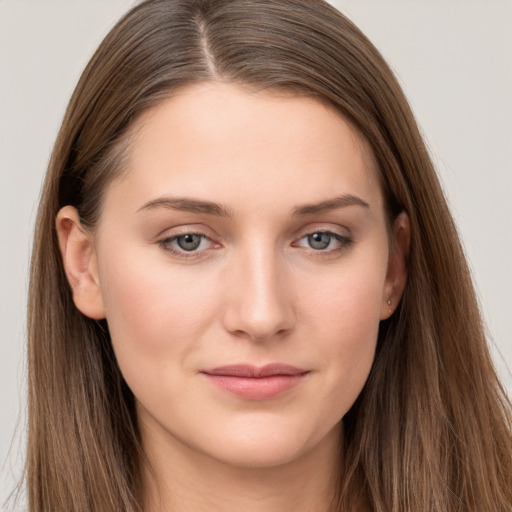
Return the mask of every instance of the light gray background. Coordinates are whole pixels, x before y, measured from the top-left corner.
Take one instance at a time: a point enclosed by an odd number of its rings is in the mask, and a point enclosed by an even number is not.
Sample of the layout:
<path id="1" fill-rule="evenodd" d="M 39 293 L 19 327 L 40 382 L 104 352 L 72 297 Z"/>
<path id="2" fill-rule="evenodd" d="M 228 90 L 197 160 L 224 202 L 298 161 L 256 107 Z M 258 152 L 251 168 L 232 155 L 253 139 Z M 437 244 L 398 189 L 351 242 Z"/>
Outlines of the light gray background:
<path id="1" fill-rule="evenodd" d="M 508 390 L 512 393 L 512 379 L 506 368 L 512 364 L 512 0 L 332 0 L 334 4 L 358 24 L 382 52 L 397 74 L 411 102 L 437 165 L 464 242 L 490 332 L 503 358 L 496 356 L 498 369 Z M 24 325 L 29 253 L 37 199 L 51 148 L 67 102 L 82 69 L 108 29 L 135 2 L 128 0 L 0 0 L 0 326 L 0 503 L 4 499 L 22 465 L 24 420 L 23 412 L 26 375 L 24 357 L 25 329 Z M 7 456 L 17 422 L 19 424 L 11 453 Z"/>

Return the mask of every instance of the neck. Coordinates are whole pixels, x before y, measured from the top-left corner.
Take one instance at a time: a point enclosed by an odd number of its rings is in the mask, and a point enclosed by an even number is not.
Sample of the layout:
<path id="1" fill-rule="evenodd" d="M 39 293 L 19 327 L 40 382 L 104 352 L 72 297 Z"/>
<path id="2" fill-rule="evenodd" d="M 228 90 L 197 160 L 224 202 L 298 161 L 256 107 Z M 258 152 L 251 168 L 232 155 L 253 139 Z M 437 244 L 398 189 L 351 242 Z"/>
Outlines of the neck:
<path id="1" fill-rule="evenodd" d="M 341 428 L 335 428 L 317 446 L 290 462 L 272 467 L 247 467 L 233 466 L 211 458 L 182 444 L 172 442 L 154 445 L 149 440 L 143 444 L 150 467 L 145 468 L 145 482 L 146 512 L 243 512 L 329 512 L 336 493 L 336 478 L 340 470 Z"/>

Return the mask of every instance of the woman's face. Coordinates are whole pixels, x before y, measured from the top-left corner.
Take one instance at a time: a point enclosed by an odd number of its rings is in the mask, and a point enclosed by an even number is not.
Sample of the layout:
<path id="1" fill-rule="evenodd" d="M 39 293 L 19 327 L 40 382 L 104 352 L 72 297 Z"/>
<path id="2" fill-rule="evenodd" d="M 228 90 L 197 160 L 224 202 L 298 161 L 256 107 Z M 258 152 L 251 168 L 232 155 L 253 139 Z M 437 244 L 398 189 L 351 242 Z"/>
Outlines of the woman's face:
<path id="1" fill-rule="evenodd" d="M 390 315 L 389 298 L 396 304 L 400 278 L 390 250 L 382 195 L 370 150 L 341 116 L 314 99 L 281 94 L 251 93 L 233 85 L 209 83 L 184 89 L 145 114 L 137 122 L 126 173 L 108 187 L 88 266 L 98 293 L 80 301 L 80 292 L 75 293 L 76 304 L 86 315 L 106 317 L 120 368 L 135 397 L 143 441 L 164 451 L 165 447 L 192 452 L 232 465 L 258 467 L 282 464 L 337 440 L 342 418 L 360 394 L 372 364 L 380 320 Z"/>

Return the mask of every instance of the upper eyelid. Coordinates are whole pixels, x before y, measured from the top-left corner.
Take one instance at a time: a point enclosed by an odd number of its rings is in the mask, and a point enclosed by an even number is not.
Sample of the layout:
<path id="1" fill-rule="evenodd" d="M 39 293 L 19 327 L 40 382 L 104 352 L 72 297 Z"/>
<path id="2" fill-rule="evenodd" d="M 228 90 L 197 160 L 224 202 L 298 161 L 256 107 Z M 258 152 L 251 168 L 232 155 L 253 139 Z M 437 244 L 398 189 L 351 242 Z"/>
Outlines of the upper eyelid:
<path id="1" fill-rule="evenodd" d="M 185 232 L 176 234 L 161 238 L 158 242 L 159 244 L 169 243 L 174 241 L 181 237 L 188 235 L 194 235 L 199 236 L 211 243 L 215 244 L 218 242 L 215 242 L 212 238 L 207 235 L 203 233 L 191 231 L 187 231 L 189 232 Z"/>
<path id="2" fill-rule="evenodd" d="M 185 235 L 190 234 L 194 234 L 206 237 L 206 238 L 211 239 L 218 238 L 217 234 L 213 230 L 202 225 L 192 224 L 186 224 L 186 225 L 167 227 L 158 232 L 154 238 L 157 241 L 174 238 Z"/>
<path id="3" fill-rule="evenodd" d="M 155 241 L 159 242 L 163 242 L 176 239 L 176 238 L 190 234 L 201 236 L 215 243 L 219 243 L 225 237 L 221 236 L 211 229 L 202 225 L 196 225 L 192 224 L 172 227 L 164 229 L 155 236 Z M 307 225 L 295 230 L 291 234 L 292 242 L 297 241 L 306 236 L 316 233 L 326 233 L 345 238 L 354 238 L 351 230 L 345 226 L 320 223 L 313 223 L 313 225 Z"/>
<path id="4" fill-rule="evenodd" d="M 177 226 L 179 227 L 165 228 L 154 237 L 160 239 L 172 239 L 189 234 L 198 235 L 213 240 L 222 238 L 221 236 L 209 229 L 202 228 L 196 229 L 191 226 Z M 339 229 L 331 227 L 320 226 L 316 227 L 311 227 L 296 229 L 291 236 L 293 238 L 301 238 L 310 234 L 319 233 L 329 233 L 345 237 L 351 236 L 351 231 L 347 228 L 339 225 Z M 169 231 L 173 231 L 168 234 L 165 233 Z"/>
<path id="5" fill-rule="evenodd" d="M 190 231 L 185 231 L 181 233 L 177 233 L 168 235 L 167 236 L 163 236 L 160 241 L 174 240 L 181 237 L 188 235 L 193 235 L 200 236 L 206 239 L 211 240 L 211 237 L 201 232 L 189 230 Z"/>
<path id="6" fill-rule="evenodd" d="M 335 226 L 332 224 L 327 225 L 325 224 L 319 223 L 313 226 L 309 225 L 295 231 L 294 236 L 298 239 L 311 234 L 316 233 L 329 233 L 340 236 L 346 238 L 352 237 L 352 233 L 350 229 L 344 226 L 339 225 Z"/>

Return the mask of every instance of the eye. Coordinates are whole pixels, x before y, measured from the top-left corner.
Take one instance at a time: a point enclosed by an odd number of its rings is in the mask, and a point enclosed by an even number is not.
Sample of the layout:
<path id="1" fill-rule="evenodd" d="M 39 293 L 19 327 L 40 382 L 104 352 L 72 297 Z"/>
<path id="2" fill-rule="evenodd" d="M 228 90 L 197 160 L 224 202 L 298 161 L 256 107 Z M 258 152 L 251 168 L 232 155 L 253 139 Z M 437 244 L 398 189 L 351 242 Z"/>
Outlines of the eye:
<path id="1" fill-rule="evenodd" d="M 326 252 L 328 253 L 337 251 L 347 247 L 353 242 L 351 238 L 331 231 L 315 231 L 317 232 L 310 233 L 304 236 L 293 245 L 311 249 L 317 252 Z"/>
<path id="2" fill-rule="evenodd" d="M 202 240 L 202 236 L 197 234 L 190 233 L 188 234 L 176 237 L 175 240 L 178 246 L 185 251 L 193 251 L 199 248 Z"/>
<path id="3" fill-rule="evenodd" d="M 317 250 L 324 250 L 328 248 L 331 241 L 331 234 L 323 232 L 317 232 L 319 233 L 314 233 L 307 236 L 307 241 L 310 247 Z"/>
<path id="4" fill-rule="evenodd" d="M 185 233 L 178 235 L 163 239 L 159 243 L 163 248 L 165 250 L 172 253 L 177 256 L 182 258 L 198 256 L 198 255 L 206 250 L 215 246 L 215 243 L 205 235 L 200 233 Z"/>

